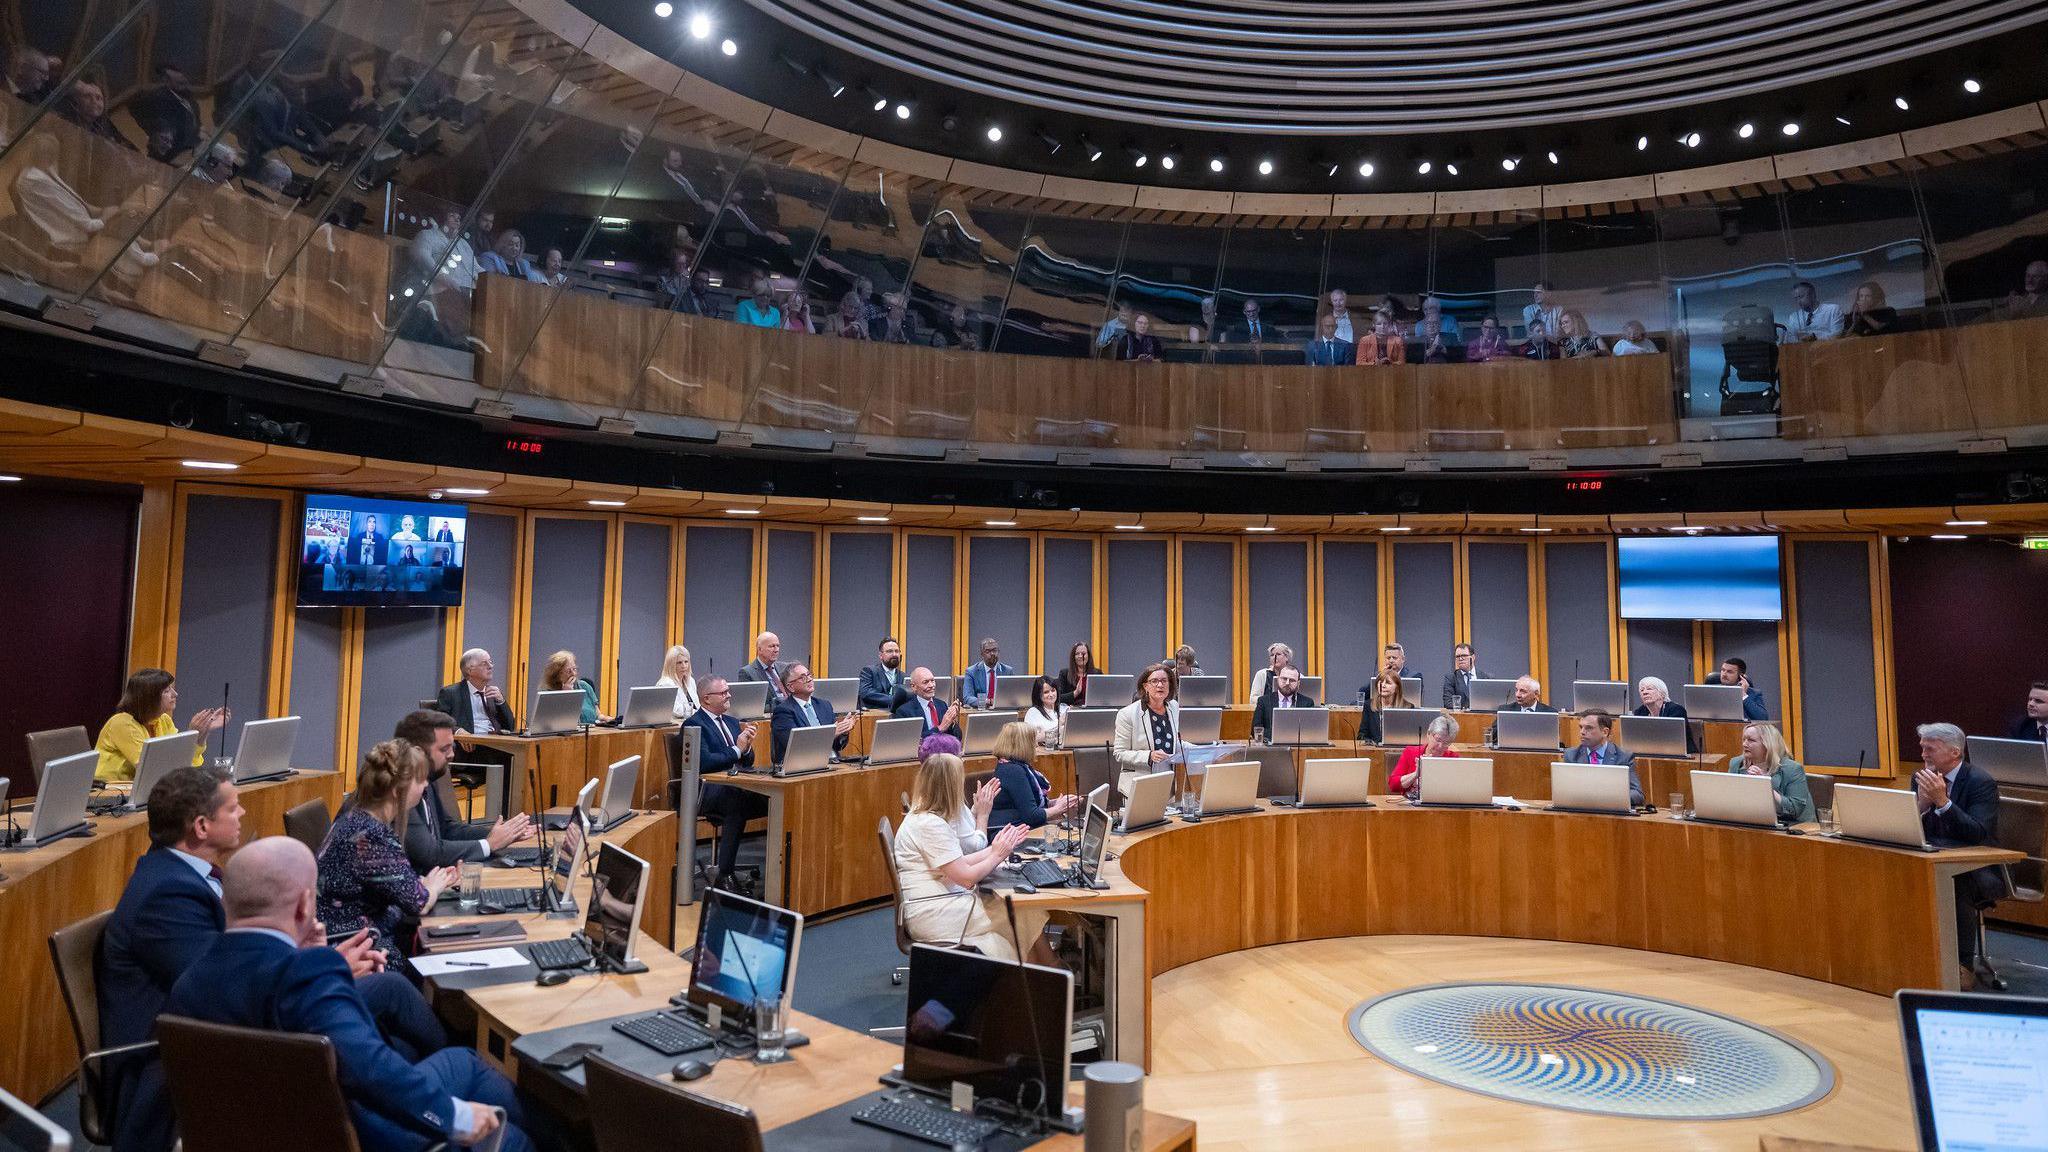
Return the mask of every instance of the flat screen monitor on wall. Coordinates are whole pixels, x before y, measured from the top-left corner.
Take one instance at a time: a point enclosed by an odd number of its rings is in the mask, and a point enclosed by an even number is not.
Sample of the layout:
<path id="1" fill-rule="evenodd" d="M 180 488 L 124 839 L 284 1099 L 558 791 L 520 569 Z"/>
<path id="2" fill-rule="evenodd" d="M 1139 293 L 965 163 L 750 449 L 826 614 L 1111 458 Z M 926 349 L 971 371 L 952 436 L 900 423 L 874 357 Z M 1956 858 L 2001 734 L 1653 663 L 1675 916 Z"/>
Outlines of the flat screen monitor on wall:
<path id="1" fill-rule="evenodd" d="M 1772 536 L 1628 538 L 1618 539 L 1617 566 L 1621 618 L 1628 619 L 1731 620 L 1776 621 L 1782 618 L 1779 539 Z"/>
<path id="2" fill-rule="evenodd" d="M 302 606 L 450 607 L 461 603 L 466 541 L 466 511 L 464 506 L 328 495 L 306 496 L 300 552 L 298 604 Z"/>

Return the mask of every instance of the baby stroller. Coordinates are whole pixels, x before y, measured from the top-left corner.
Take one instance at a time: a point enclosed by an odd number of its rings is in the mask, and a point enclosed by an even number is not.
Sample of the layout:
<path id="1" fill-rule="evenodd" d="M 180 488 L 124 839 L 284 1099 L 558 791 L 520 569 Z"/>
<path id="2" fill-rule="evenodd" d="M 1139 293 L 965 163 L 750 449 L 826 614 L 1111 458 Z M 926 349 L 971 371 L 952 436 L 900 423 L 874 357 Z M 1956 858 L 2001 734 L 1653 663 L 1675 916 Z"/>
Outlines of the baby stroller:
<path id="1" fill-rule="evenodd" d="M 1724 366 L 1719 385 L 1721 415 L 1769 415 L 1777 412 L 1780 400 L 1778 327 L 1769 306 L 1745 303 L 1724 313 L 1721 342 L 1724 358 Z"/>

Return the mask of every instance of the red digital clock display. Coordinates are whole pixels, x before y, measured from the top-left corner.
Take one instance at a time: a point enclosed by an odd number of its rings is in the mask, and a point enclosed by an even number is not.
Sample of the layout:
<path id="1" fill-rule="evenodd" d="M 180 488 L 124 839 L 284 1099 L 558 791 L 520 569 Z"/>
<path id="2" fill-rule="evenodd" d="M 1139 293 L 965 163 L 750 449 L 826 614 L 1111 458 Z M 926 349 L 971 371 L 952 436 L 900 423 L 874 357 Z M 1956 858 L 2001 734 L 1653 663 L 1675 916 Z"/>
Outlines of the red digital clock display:
<path id="1" fill-rule="evenodd" d="M 543 453 L 545 448 L 545 442 L 537 439 L 507 438 L 504 442 L 504 449 L 509 452 L 532 456 L 537 456 Z"/>
<path id="2" fill-rule="evenodd" d="M 1582 479 L 1565 481 L 1565 490 L 1569 492 L 1597 492 L 1602 490 L 1604 486 L 1604 481 L 1600 479 Z"/>

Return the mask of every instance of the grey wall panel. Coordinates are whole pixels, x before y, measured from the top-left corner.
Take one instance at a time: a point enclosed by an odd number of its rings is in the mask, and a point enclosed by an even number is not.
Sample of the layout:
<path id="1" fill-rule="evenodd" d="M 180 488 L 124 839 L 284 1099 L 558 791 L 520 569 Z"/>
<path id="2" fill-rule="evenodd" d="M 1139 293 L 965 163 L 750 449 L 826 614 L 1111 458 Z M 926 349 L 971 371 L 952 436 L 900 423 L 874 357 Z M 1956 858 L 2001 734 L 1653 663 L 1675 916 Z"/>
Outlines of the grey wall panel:
<path id="1" fill-rule="evenodd" d="M 1247 673 L 1240 665 L 1242 654 L 1235 652 L 1234 638 L 1235 608 L 1233 604 L 1234 568 L 1234 545 L 1217 541 L 1186 541 L 1181 548 L 1182 640 L 1193 647 L 1206 674 L 1230 676 L 1230 698 L 1234 699 L 1248 689 Z"/>
<path id="2" fill-rule="evenodd" d="M 958 558 L 955 538 L 913 533 L 906 540 L 906 635 L 902 638 L 907 666 L 927 666 L 942 680 L 957 674 L 961 663 L 954 649 L 953 626 L 955 576 Z"/>
<path id="3" fill-rule="evenodd" d="M 1801 696 L 1800 737 L 1804 760 L 1808 765 L 1846 767 L 1857 765 L 1861 753 L 1869 764 L 1879 756 L 1867 545 L 1854 541 L 1798 541 L 1793 543 L 1797 585 Z M 1782 707 L 1782 701 L 1772 700 L 1774 709 Z"/>
<path id="4" fill-rule="evenodd" d="M 1782 717 L 1785 701 L 1779 676 L 1778 622 L 1728 621 L 1713 624 L 1714 651 L 1707 654 L 1713 671 L 1718 671 L 1719 661 L 1730 656 L 1744 660 L 1753 686 L 1763 694 L 1772 717 Z"/>
<path id="5" fill-rule="evenodd" d="M 463 629 L 463 649 L 482 648 L 493 654 L 501 681 L 509 677 L 516 655 L 510 651 L 517 569 L 519 521 L 515 516 L 472 512 L 466 523 Z"/>
<path id="6" fill-rule="evenodd" d="M 1533 671 L 1530 641 L 1528 560 L 1530 546 L 1522 543 L 1473 542 L 1468 548 L 1468 591 L 1470 606 L 1471 636 L 1458 638 L 1472 642 L 1480 653 L 1479 668 L 1497 678 L 1512 677 Z M 1451 652 L 1432 655 L 1429 663 L 1439 679 L 1451 668 Z M 1434 693 L 1438 686 L 1434 681 L 1428 688 Z"/>
<path id="7" fill-rule="evenodd" d="M 1135 675 L 1142 667 L 1167 655 L 1167 584 L 1168 542 L 1163 540 L 1120 540 L 1113 538 L 1106 543 L 1106 649 L 1096 659 L 1103 670 Z"/>
<path id="8" fill-rule="evenodd" d="M 1613 678 L 1610 649 L 1612 622 L 1608 598 L 1609 578 L 1606 544 L 1596 543 L 1544 544 L 1545 586 L 1544 623 L 1547 629 L 1548 666 L 1545 683 L 1557 686 L 1562 700 L 1569 705 L 1570 680 L 1576 678 L 1592 680 Z"/>
<path id="9" fill-rule="evenodd" d="M 1253 669 L 1264 666 L 1266 647 L 1275 642 L 1287 643 L 1296 653 L 1296 663 L 1306 669 L 1309 631 L 1307 581 L 1309 544 L 1304 541 L 1253 541 L 1247 543 L 1249 640 L 1251 651 L 1240 655 L 1243 667 L 1235 670 L 1248 691 Z"/>
<path id="10" fill-rule="evenodd" d="M 1066 666 L 1073 643 L 1090 641 L 1094 625 L 1094 541 L 1083 539 L 1051 538 L 1044 541 L 1042 558 L 1043 648 L 1031 671 L 1053 675 Z"/>
<path id="11" fill-rule="evenodd" d="M 531 571 L 529 644 L 527 656 L 525 709 L 530 710 L 548 656 L 563 649 L 575 653 L 580 674 L 598 687 L 601 699 L 613 679 L 608 648 L 602 638 L 603 604 L 607 581 L 607 523 L 602 520 L 543 518 L 534 520 L 534 553 Z"/>
<path id="12" fill-rule="evenodd" d="M 301 717 L 292 764 L 309 769 L 328 770 L 335 768 L 335 751 L 340 705 L 340 666 L 342 639 L 341 608 L 301 608 L 296 610 L 291 657 L 290 712 Z M 422 691 L 417 699 L 429 698 L 433 693 Z"/>
<path id="13" fill-rule="evenodd" d="M 1409 674 L 1423 676 L 1425 699 L 1436 699 L 1441 677 L 1448 668 L 1454 628 L 1454 543 L 1426 541 L 1393 544 L 1392 562 L 1395 634 L 1389 641 L 1403 644 Z"/>
<path id="14" fill-rule="evenodd" d="M 951 670 L 958 676 L 967 664 L 978 658 L 981 639 L 992 636 L 1001 644 L 1002 659 L 1020 672 L 1036 671 L 1027 644 L 1030 624 L 1031 566 L 1031 542 L 1027 537 L 971 536 L 968 540 L 968 651 L 959 654 L 959 665 Z"/>
<path id="15" fill-rule="evenodd" d="M 670 623 L 673 528 L 664 524 L 625 522 L 622 526 L 620 589 L 621 605 L 618 637 L 615 643 L 614 679 L 616 707 L 625 706 L 629 687 L 651 685 L 659 678 L 666 649 L 674 640 Z"/>
<path id="16" fill-rule="evenodd" d="M 181 697 L 177 719 L 182 725 L 197 709 L 218 706 L 224 684 L 231 685 L 229 703 L 233 718 L 226 737 L 230 753 L 246 720 L 264 718 L 278 542 L 279 505 L 271 500 L 196 493 L 187 500 L 175 670 Z"/>
<path id="17" fill-rule="evenodd" d="M 1379 662 L 1381 646 L 1378 623 L 1379 547 L 1378 542 L 1332 541 L 1322 543 L 1323 571 L 1322 575 L 1325 694 L 1338 703 L 1353 702 L 1374 674 Z M 1262 645 L 1253 654 L 1255 658 L 1263 656 Z"/>
<path id="18" fill-rule="evenodd" d="M 889 630 L 894 593 L 893 561 L 894 539 L 889 533 L 838 532 L 829 534 L 829 646 L 831 675 L 843 677 L 858 675 L 859 668 L 875 662 L 878 643 Z"/>
<path id="19" fill-rule="evenodd" d="M 1647 676 L 1655 676 L 1665 681 L 1674 698 L 1683 698 L 1682 685 L 1692 681 L 1692 622 L 1667 620 L 1632 620 L 1628 625 L 1627 662 L 1629 683 L 1634 686 Z"/>
<path id="20" fill-rule="evenodd" d="M 781 660 L 810 663 L 815 612 L 815 537 L 809 532 L 769 529 L 767 536 L 766 561 L 765 628 L 776 633 L 781 641 Z"/>
<path id="21" fill-rule="evenodd" d="M 692 649 L 693 669 L 700 676 L 714 672 L 729 677 L 752 658 L 750 627 L 753 578 L 753 533 L 751 529 L 689 526 L 685 530 L 685 554 L 683 642 Z"/>
<path id="22" fill-rule="evenodd" d="M 422 700 L 434 696 L 440 685 L 445 612 L 440 609 L 364 609 L 364 626 L 357 742 L 358 754 L 391 737 L 396 724 Z M 526 711 L 514 708 L 522 722 Z M 300 745 L 305 746 L 306 736 L 300 736 Z"/>

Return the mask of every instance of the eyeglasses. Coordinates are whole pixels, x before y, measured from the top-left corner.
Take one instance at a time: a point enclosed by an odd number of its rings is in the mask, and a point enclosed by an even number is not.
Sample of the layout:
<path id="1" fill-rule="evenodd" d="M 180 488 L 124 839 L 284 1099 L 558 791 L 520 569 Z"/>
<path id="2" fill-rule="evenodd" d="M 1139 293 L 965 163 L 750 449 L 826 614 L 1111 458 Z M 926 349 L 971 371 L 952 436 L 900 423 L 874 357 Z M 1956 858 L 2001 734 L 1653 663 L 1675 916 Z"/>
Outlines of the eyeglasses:
<path id="1" fill-rule="evenodd" d="M 718 697 L 732 695 L 729 689 L 711 691 L 700 694 L 706 698 Z"/>

